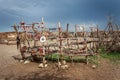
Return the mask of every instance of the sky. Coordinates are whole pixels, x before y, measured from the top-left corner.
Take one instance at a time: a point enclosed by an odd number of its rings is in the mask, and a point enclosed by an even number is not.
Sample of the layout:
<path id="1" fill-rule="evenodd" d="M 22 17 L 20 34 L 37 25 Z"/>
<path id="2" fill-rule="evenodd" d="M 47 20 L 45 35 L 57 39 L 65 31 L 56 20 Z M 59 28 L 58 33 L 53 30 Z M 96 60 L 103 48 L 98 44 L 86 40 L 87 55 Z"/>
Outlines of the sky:
<path id="1" fill-rule="evenodd" d="M 120 0 L 0 0 L 0 32 L 9 31 L 14 31 L 12 27 L 11 26 L 15 24 L 19 25 L 20 21 L 23 20 L 28 24 L 30 24 L 34 22 L 40 22 L 42 17 L 43 17 L 46 25 L 46 27 L 57 27 L 59 21 L 61 24 L 62 28 L 66 29 L 66 25 L 68 22 L 70 26 L 70 30 L 74 30 L 74 28 L 75 24 L 79 25 L 83 25 L 85 24 L 87 29 L 92 26 L 98 25 L 100 29 L 104 29 L 106 26 L 108 21 L 107 16 L 110 15 L 113 17 L 113 22 L 119 24 L 120 20 Z"/>

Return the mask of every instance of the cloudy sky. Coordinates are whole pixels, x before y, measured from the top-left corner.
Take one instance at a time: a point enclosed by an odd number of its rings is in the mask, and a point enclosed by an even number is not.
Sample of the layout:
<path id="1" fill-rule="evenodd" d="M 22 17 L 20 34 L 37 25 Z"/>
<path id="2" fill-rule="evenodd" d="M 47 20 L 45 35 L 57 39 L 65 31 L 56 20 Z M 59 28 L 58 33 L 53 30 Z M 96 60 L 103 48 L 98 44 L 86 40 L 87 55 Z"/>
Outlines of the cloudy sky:
<path id="1" fill-rule="evenodd" d="M 71 28 L 70 27 L 71 31 L 75 24 L 81 25 L 85 24 L 87 26 L 85 27 L 90 27 L 90 26 L 98 24 L 98 27 L 99 25 L 100 29 L 104 29 L 105 25 L 106 27 L 107 19 L 107 15 L 112 15 L 113 19 L 114 17 L 114 22 L 118 23 L 119 25 L 120 19 L 120 0 L 0 0 L 0 32 L 7 31 L 13 31 L 13 29 L 9 26 L 12 26 L 14 23 L 19 24 L 19 23 L 22 19 L 27 23 L 29 24 L 33 22 L 40 22 L 42 17 L 43 17 L 45 22 L 46 22 L 47 27 L 57 27 L 57 23 L 60 21 L 63 28 L 66 27 L 66 24 L 69 23 Z"/>

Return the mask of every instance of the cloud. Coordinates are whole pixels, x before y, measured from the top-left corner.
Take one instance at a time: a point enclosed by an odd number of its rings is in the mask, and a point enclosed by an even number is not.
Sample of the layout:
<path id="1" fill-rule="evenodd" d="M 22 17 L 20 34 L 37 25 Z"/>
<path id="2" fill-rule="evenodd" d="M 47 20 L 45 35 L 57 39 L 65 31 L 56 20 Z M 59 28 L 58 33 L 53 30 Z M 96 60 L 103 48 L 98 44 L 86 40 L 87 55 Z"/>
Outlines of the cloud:
<path id="1" fill-rule="evenodd" d="M 92 21 L 92 22 L 100 24 L 105 22 L 106 19 L 107 21 L 106 17 L 108 14 L 112 14 L 112 15 L 116 16 L 115 20 L 119 21 L 120 15 L 120 9 L 119 11 L 120 5 L 119 6 L 120 1 L 118 0 L 73 0 L 75 1 L 71 0 L 0 0 L 0 22 L 0 28 L 5 26 L 7 31 L 7 27 L 8 27 L 14 23 L 19 23 L 22 17 L 27 23 L 31 23 L 36 21 L 40 21 L 43 16 L 45 20 L 48 25 L 54 24 L 56 25 L 59 20 L 65 27 L 66 23 L 76 24 L 85 23 L 87 23 L 86 24 Z"/>

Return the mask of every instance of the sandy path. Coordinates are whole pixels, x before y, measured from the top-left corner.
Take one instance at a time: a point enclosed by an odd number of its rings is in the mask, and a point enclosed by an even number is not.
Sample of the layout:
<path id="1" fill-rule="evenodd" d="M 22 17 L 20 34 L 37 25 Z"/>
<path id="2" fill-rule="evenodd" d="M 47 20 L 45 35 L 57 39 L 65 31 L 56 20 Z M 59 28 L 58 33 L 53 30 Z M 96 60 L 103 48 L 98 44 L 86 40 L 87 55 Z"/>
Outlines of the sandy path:
<path id="1" fill-rule="evenodd" d="M 11 56 L 20 56 L 20 54 L 18 50 L 16 49 L 16 45 L 1 45 L 0 43 L 0 70 L 1 70 L 6 67 L 10 65 L 11 64 L 13 64 L 17 61 Z"/>
<path id="2" fill-rule="evenodd" d="M 98 67 L 96 69 L 92 69 L 92 64 L 89 64 L 87 65 L 83 63 L 74 63 L 72 66 L 70 62 L 69 64 L 70 68 L 68 70 L 58 71 L 57 72 L 57 68 L 54 63 L 49 62 L 48 65 L 50 65 L 46 68 L 40 69 L 42 68 L 38 68 L 39 63 L 32 62 L 28 64 L 23 64 L 18 62 L 18 60 L 16 60 L 11 56 L 15 56 L 20 57 L 20 54 L 18 50 L 17 50 L 15 45 L 0 45 L 0 80 L 120 80 L 120 66 L 119 64 L 115 65 L 110 63 L 109 61 L 104 59 L 100 59 L 100 63 Z M 6 78 L 8 79 L 5 79 Z"/>

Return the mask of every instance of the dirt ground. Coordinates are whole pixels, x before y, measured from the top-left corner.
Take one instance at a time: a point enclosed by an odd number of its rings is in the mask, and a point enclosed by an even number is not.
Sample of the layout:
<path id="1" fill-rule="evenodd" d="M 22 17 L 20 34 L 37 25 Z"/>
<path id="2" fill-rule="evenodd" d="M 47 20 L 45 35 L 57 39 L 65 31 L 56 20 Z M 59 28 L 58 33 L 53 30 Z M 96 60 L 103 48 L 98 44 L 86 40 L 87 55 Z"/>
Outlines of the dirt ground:
<path id="1" fill-rule="evenodd" d="M 17 60 L 21 57 L 19 51 L 17 50 L 15 45 L 2 45 L 1 43 L 0 48 L 0 80 L 120 80 L 120 64 L 114 64 L 109 61 L 109 60 L 101 58 L 100 60 L 99 58 L 99 63 L 97 67 L 98 68 L 93 69 L 91 63 L 87 65 L 84 63 L 72 63 L 74 64 L 68 63 L 69 67 L 68 69 L 64 70 L 58 70 L 58 69 L 55 64 L 57 63 L 55 63 L 49 62 L 47 68 L 38 68 L 39 63 L 35 62 L 31 62 L 27 64 L 20 63 L 19 60 Z M 16 59 L 17 57 L 18 59 Z"/>

